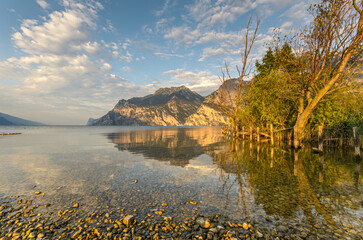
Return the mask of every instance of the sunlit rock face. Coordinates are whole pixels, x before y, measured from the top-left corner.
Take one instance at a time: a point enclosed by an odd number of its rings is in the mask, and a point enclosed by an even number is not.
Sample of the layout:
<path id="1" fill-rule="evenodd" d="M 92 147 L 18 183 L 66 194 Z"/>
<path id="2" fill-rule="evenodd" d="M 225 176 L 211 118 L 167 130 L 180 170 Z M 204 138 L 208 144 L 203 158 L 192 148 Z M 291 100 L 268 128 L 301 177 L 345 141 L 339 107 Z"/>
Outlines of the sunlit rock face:
<path id="1" fill-rule="evenodd" d="M 236 96 L 236 89 L 239 83 L 239 79 L 232 79 L 225 82 L 215 91 L 206 97 L 201 105 L 196 112 L 188 117 L 185 122 L 185 126 L 219 126 L 228 124 L 228 117 L 221 110 L 221 106 L 231 106 L 233 100 Z M 243 86 L 247 86 L 245 81 Z"/>
<path id="2" fill-rule="evenodd" d="M 165 88 L 158 89 L 154 94 L 139 98 L 132 98 L 128 100 L 120 100 L 112 110 L 102 117 L 94 121 L 90 122 L 90 125 L 136 125 L 167 126 L 180 126 L 187 125 L 192 126 L 203 125 L 207 126 L 224 124 L 225 120 L 220 112 L 211 106 L 207 107 L 207 109 L 205 104 L 201 109 L 202 104 L 205 99 L 197 93 L 192 91 L 184 86 L 179 87 Z M 192 115 L 193 117 L 189 119 Z"/>
<path id="3" fill-rule="evenodd" d="M 132 98 L 128 100 L 121 99 L 112 110 L 102 117 L 98 119 L 89 121 L 87 125 L 124 125 L 155 126 L 219 126 L 228 124 L 228 118 L 220 109 L 220 104 L 228 104 L 235 96 L 235 91 L 234 87 L 237 83 L 238 79 L 232 79 L 232 81 L 228 81 L 220 86 L 220 88 L 205 98 L 184 86 L 179 87 L 163 88 L 159 89 L 155 93 L 144 97 Z"/>

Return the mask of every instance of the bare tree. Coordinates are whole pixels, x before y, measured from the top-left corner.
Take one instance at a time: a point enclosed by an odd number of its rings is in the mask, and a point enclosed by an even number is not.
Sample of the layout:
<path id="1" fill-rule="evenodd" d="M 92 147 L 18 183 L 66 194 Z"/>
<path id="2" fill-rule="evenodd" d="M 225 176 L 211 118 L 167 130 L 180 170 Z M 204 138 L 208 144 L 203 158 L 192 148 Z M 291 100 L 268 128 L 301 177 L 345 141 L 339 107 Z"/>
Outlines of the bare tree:
<path id="1" fill-rule="evenodd" d="M 232 131 L 234 134 L 238 132 L 239 112 L 243 107 L 244 86 L 247 77 L 250 76 L 251 69 L 251 65 L 249 61 L 249 56 L 257 37 L 258 28 L 259 28 L 260 21 L 258 18 L 254 29 L 251 29 L 251 24 L 252 18 L 250 17 L 246 28 L 243 35 L 243 47 L 241 51 L 241 67 L 235 66 L 238 73 L 238 78 L 231 78 L 230 71 L 228 66 L 225 62 L 225 67 L 222 71 L 222 76 L 219 77 L 222 83 L 221 92 L 218 97 L 218 108 L 229 118 L 232 127 Z"/>
<path id="2" fill-rule="evenodd" d="M 311 115 L 316 107 L 322 100 L 327 98 L 333 93 L 345 86 L 359 67 L 362 59 L 363 23 L 363 13 L 362 0 L 359 5 L 353 0 L 323 0 L 322 3 L 315 5 L 310 9 L 313 13 L 314 19 L 310 27 L 304 32 L 300 33 L 297 37 L 299 44 L 298 54 L 301 68 L 300 75 L 296 82 L 296 87 L 299 89 L 298 94 L 298 115 L 294 126 L 293 145 L 296 148 L 300 146 L 303 136 L 305 127 Z"/>

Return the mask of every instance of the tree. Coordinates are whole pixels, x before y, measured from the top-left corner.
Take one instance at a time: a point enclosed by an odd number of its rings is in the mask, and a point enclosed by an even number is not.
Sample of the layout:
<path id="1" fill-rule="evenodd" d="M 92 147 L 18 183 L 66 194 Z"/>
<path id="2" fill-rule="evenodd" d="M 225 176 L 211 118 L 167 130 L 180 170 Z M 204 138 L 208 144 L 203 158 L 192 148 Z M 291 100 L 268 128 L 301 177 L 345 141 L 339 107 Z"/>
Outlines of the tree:
<path id="1" fill-rule="evenodd" d="M 300 146 L 304 130 L 307 123 L 314 110 L 322 100 L 334 96 L 333 93 L 349 85 L 352 76 L 360 66 L 357 63 L 361 62 L 362 57 L 363 23 L 363 13 L 362 6 L 358 6 L 355 0 L 353 2 L 346 0 L 323 0 L 322 3 L 315 5 L 310 9 L 314 17 L 312 24 L 305 32 L 300 33 L 297 37 L 297 50 L 300 67 L 300 77 L 296 79 L 295 86 L 299 89 L 298 106 L 298 115 L 294 126 L 293 145 L 296 148 Z"/>
<path id="2" fill-rule="evenodd" d="M 276 47 L 273 51 L 270 47 L 266 53 L 261 62 L 256 61 L 256 75 L 248 86 L 248 93 L 246 105 L 247 110 L 245 119 L 248 119 L 247 122 L 252 122 L 254 126 L 257 126 L 263 129 L 271 124 L 280 128 L 284 128 L 291 125 L 292 119 L 296 112 L 294 104 L 296 99 L 296 95 L 293 90 L 292 85 L 299 72 L 298 64 L 296 66 L 296 57 L 289 44 L 285 43 L 282 47 Z"/>
<path id="3" fill-rule="evenodd" d="M 230 120 L 232 127 L 232 132 L 237 134 L 239 125 L 239 117 L 240 113 L 243 109 L 245 92 L 245 81 L 247 77 L 249 77 L 251 68 L 248 59 L 250 53 L 257 36 L 257 31 L 261 20 L 257 20 L 255 28 L 252 31 L 251 26 L 251 17 L 244 32 L 243 39 L 243 47 L 245 47 L 241 50 L 241 54 L 242 66 L 239 68 L 237 65 L 236 67 L 238 74 L 238 78 L 235 79 L 231 77 L 228 65 L 225 62 L 225 68 L 222 72 L 222 76 L 219 77 L 222 83 L 221 88 L 221 92 L 218 99 L 218 107 Z"/>

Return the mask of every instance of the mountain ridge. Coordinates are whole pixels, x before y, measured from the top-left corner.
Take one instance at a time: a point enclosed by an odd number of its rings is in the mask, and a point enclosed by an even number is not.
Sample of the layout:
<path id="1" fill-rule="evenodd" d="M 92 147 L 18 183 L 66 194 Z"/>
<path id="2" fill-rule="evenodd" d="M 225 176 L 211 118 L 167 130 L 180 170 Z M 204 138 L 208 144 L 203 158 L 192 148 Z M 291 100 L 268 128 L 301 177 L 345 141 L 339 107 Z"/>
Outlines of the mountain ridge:
<path id="1" fill-rule="evenodd" d="M 17 117 L 16 117 L 3 113 L 0 112 L 0 125 L 12 125 L 29 126 L 38 126 L 45 125 L 45 124 L 38 122 L 28 120 Z"/>
<path id="2" fill-rule="evenodd" d="M 135 97 L 127 100 L 123 99 L 119 100 L 112 110 L 107 113 L 103 116 L 97 119 L 90 118 L 87 125 L 134 125 L 167 126 L 218 126 L 227 124 L 229 119 L 218 109 L 218 105 L 221 104 L 221 95 L 225 94 L 223 86 L 230 86 L 229 81 L 226 85 L 222 85 L 215 91 L 208 96 L 204 97 L 184 86 L 165 88 L 160 88 L 152 94 L 147 95 L 143 97 Z M 233 82 L 238 79 L 232 79 Z"/>

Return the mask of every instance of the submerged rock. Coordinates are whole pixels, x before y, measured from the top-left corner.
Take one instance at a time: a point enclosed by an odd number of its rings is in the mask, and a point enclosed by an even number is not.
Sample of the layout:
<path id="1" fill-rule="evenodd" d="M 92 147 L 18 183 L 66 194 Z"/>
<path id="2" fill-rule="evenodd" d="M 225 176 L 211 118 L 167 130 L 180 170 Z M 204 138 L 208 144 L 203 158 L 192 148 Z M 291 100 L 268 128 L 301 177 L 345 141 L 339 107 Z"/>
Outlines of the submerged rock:
<path id="1" fill-rule="evenodd" d="M 133 215 L 127 215 L 123 220 L 123 224 L 124 224 L 128 227 L 132 225 L 133 223 L 134 225 L 135 219 Z"/>
<path id="2" fill-rule="evenodd" d="M 196 220 L 196 222 L 200 227 L 205 228 L 210 228 L 211 226 L 210 220 L 208 218 L 198 217 Z"/>

